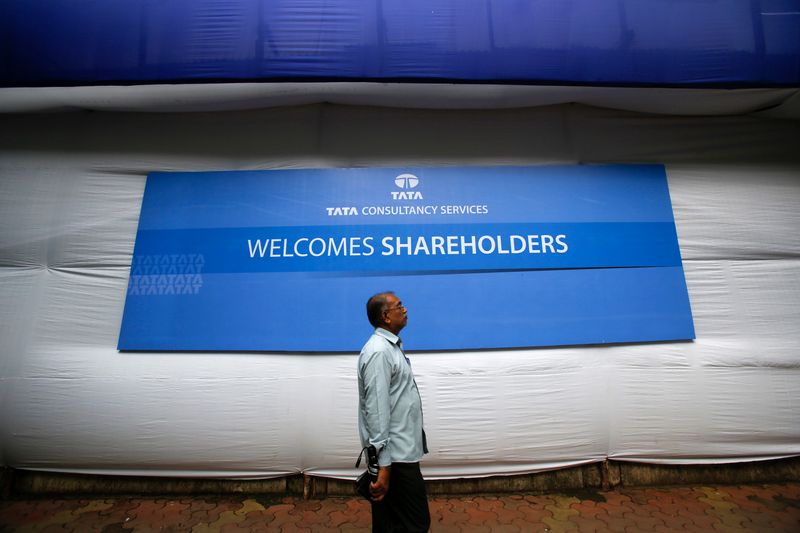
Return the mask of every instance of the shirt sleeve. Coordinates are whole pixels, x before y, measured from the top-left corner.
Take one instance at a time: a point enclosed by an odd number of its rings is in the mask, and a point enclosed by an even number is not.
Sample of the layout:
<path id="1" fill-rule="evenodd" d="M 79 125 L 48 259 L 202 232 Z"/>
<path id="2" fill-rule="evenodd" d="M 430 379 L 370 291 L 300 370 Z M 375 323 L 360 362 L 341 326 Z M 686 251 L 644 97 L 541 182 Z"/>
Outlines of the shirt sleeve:
<path id="1" fill-rule="evenodd" d="M 378 460 L 379 466 L 389 466 L 392 461 L 391 445 L 389 434 L 391 412 L 390 401 L 391 364 L 389 354 L 383 350 L 379 350 L 366 360 L 363 369 L 363 376 L 365 392 L 365 412 L 367 430 L 370 444 L 374 445 L 378 453 Z"/>

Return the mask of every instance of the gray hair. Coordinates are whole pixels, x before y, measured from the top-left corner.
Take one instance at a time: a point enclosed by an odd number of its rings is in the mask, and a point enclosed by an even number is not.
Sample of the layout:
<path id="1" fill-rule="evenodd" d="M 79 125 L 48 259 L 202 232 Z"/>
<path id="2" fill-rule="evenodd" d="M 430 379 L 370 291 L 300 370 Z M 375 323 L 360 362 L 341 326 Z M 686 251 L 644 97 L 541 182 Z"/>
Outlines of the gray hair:
<path id="1" fill-rule="evenodd" d="M 376 294 L 369 298 L 366 305 L 367 316 L 370 323 L 373 327 L 380 327 L 382 324 L 381 320 L 383 313 L 387 307 L 387 295 L 394 294 L 392 291 L 387 291 Z"/>

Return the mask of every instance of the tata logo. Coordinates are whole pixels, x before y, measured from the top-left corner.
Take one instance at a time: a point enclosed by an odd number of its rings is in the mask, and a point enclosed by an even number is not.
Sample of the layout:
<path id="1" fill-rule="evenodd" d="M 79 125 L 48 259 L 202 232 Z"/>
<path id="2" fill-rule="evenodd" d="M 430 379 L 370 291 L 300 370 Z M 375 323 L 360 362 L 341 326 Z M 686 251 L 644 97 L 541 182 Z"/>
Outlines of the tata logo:
<path id="1" fill-rule="evenodd" d="M 408 173 L 399 175 L 395 179 L 395 185 L 399 188 L 404 190 L 398 191 L 391 191 L 391 195 L 394 200 L 421 200 L 423 197 L 420 191 L 411 191 L 419 185 L 419 177 Z"/>

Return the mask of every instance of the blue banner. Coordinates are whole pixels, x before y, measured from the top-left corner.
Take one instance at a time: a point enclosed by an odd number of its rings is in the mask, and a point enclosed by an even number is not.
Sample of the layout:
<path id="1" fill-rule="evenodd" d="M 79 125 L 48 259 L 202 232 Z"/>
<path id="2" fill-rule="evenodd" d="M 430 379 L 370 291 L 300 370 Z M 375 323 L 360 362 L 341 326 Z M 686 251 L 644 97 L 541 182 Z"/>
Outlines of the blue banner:
<path id="1" fill-rule="evenodd" d="M 664 168 L 658 165 L 613 165 L 607 166 L 312 169 L 238 172 L 152 173 L 147 180 L 119 343 L 120 350 L 357 351 L 370 330 L 363 307 L 370 294 L 393 289 L 409 308 L 409 326 L 403 334 L 407 348 L 421 350 L 492 348 L 670 340 L 695 338 Z"/>

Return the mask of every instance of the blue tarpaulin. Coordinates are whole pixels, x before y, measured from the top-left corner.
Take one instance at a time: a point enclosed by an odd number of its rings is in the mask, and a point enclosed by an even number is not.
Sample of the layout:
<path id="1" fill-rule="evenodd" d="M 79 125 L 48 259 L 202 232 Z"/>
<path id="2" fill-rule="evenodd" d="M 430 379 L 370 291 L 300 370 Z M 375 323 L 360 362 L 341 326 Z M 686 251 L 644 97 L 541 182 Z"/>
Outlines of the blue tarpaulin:
<path id="1" fill-rule="evenodd" d="M 587 0 L 388 0 L 369 2 L 354 0 L 123 0 L 17 0 L 0 4 L 0 87 L 210 82 L 217 81 L 430 81 L 581 85 L 708 87 L 775 87 L 800 85 L 800 0 L 623 0 L 609 1 Z"/>

